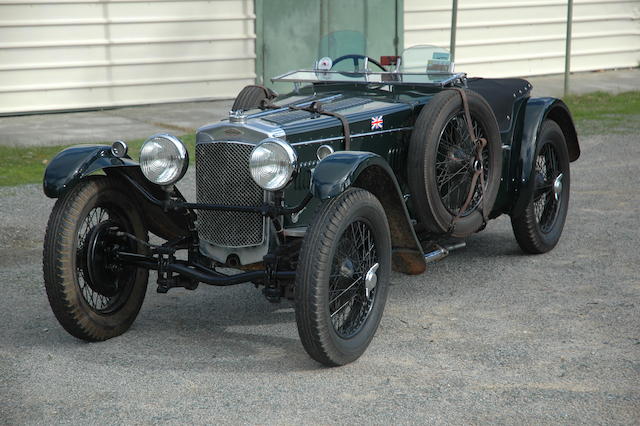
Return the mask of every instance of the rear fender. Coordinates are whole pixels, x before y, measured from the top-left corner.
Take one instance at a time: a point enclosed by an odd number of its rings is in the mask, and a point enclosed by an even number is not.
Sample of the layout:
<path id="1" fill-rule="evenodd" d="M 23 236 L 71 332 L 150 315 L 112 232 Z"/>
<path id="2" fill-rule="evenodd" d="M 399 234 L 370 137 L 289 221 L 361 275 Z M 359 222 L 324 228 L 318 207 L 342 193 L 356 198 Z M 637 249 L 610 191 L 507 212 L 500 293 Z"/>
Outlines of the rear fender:
<path id="1" fill-rule="evenodd" d="M 548 118 L 556 122 L 563 132 L 567 146 L 570 161 L 572 162 L 578 159 L 580 155 L 580 149 L 576 130 L 569 109 L 562 100 L 555 98 L 532 98 L 527 101 L 525 112 L 521 143 L 519 152 L 512 152 L 513 159 L 516 163 L 516 171 L 515 200 L 509 215 L 516 216 L 522 214 L 530 199 L 534 188 L 534 158 L 538 142 L 539 135 L 543 121 Z"/>
<path id="2" fill-rule="evenodd" d="M 187 214 L 180 214 L 176 212 L 166 212 L 158 206 L 149 202 L 131 182 L 133 180 L 156 198 L 161 199 L 165 198 L 165 191 L 159 186 L 147 180 L 142 173 L 139 164 L 130 158 L 116 158 L 111 151 L 111 147 L 107 145 L 80 145 L 68 148 L 62 151 L 54 157 L 46 168 L 43 181 L 43 187 L 45 195 L 51 198 L 59 198 L 63 196 L 82 180 L 97 172 L 101 171 L 110 176 L 116 176 L 120 177 L 126 193 L 136 198 L 146 225 L 151 232 L 164 239 L 169 240 L 188 235 L 188 230 L 194 218 Z M 183 197 L 178 190 L 174 189 L 179 197 Z"/>
<path id="3" fill-rule="evenodd" d="M 401 192 L 392 170 L 386 161 L 378 155 L 370 152 L 342 151 L 330 155 L 319 162 L 313 173 L 311 181 L 311 191 L 313 195 L 321 200 L 332 198 L 340 194 L 350 187 L 356 187 L 364 189 L 376 196 L 384 208 L 390 228 L 392 243 L 392 261 L 394 270 L 412 275 L 424 272 L 426 268 L 423 251 L 414 230 Z"/>

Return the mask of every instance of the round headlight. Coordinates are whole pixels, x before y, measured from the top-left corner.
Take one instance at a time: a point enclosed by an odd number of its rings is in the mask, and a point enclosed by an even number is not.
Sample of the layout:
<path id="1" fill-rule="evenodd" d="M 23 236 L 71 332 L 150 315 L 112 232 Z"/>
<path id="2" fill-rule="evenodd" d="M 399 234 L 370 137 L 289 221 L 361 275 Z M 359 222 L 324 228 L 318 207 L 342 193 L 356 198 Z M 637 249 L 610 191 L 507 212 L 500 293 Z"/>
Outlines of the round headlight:
<path id="1" fill-rule="evenodd" d="M 251 153 L 249 162 L 249 166 L 252 177 L 257 184 L 264 189 L 272 191 L 276 191 L 284 188 L 289 182 L 297 166 L 297 157 L 295 152 L 291 146 L 285 142 L 274 138 L 269 138 L 264 140 L 255 147 Z"/>
<path id="2" fill-rule="evenodd" d="M 140 165 L 143 173 L 147 179 L 159 185 L 170 185 L 181 179 L 184 175 L 188 166 L 188 153 L 183 143 L 177 138 L 172 135 L 161 134 L 150 137 L 143 145 L 140 154 Z"/>

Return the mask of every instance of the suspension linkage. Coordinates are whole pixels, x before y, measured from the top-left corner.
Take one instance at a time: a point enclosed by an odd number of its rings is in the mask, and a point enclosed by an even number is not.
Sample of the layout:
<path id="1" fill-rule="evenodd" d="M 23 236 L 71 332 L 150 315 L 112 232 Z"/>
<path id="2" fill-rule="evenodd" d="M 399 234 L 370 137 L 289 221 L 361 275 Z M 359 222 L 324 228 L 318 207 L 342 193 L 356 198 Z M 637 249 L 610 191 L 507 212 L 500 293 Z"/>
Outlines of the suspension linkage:
<path id="1" fill-rule="evenodd" d="M 252 271 L 231 275 L 224 274 L 201 265 L 177 259 L 170 260 L 164 259 L 165 261 L 162 266 L 163 271 L 168 272 L 176 273 L 209 285 L 222 286 L 228 286 L 269 278 L 269 274 L 266 270 L 258 271 Z M 133 253 L 123 252 L 117 252 L 116 254 L 119 260 L 125 263 L 152 270 L 159 270 L 160 266 L 157 258 Z M 295 271 L 278 271 L 272 273 L 277 279 L 290 279 L 295 277 Z"/>

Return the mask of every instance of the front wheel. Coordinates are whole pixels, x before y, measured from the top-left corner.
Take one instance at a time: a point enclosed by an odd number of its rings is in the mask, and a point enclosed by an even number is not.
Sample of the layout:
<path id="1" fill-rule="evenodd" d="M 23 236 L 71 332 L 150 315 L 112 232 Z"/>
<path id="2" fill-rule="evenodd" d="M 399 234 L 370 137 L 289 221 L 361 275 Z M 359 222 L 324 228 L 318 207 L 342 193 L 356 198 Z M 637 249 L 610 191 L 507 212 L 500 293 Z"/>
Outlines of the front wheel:
<path id="1" fill-rule="evenodd" d="M 50 216 L 44 241 L 43 262 L 44 281 L 50 304 L 54 314 L 62 326 L 73 336 L 90 341 L 101 341 L 124 333 L 136 318 L 146 293 L 148 270 L 120 264 L 115 260 L 115 251 L 120 250 L 136 253 L 145 253 L 145 246 L 131 237 L 147 242 L 147 232 L 137 208 L 130 196 L 122 190 L 122 182 L 109 177 L 92 177 L 81 182 L 63 197 L 57 201 Z"/>
<path id="2" fill-rule="evenodd" d="M 382 315 L 387 296 L 391 266 L 391 243 L 389 227 L 384 210 L 377 198 L 367 191 L 360 189 L 349 189 L 337 197 L 326 202 L 322 205 L 305 237 L 299 258 L 295 289 L 296 320 L 300 337 L 304 347 L 311 357 L 321 363 L 330 366 L 344 365 L 357 359 L 366 350 L 376 331 Z"/>
<path id="3" fill-rule="evenodd" d="M 565 139 L 561 129 L 554 121 L 545 120 L 542 125 L 538 140 L 538 145 L 536 150 L 533 183 L 534 189 L 523 213 L 516 216 L 511 217 L 512 228 L 517 241 L 522 250 L 527 253 L 538 254 L 547 252 L 554 248 L 561 236 L 568 210 L 570 186 L 570 170 L 568 153 Z"/>

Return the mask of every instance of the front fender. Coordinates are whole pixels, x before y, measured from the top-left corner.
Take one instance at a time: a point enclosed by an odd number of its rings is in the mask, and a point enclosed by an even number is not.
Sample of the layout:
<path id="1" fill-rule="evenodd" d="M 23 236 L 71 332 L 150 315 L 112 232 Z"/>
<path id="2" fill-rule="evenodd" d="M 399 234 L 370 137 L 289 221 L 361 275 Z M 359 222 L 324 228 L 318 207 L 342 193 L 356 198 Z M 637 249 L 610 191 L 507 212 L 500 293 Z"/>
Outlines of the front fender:
<path id="1" fill-rule="evenodd" d="M 392 261 L 394 270 L 412 275 L 424 272 L 426 268 L 423 251 L 414 230 L 401 192 L 393 171 L 386 161 L 378 155 L 370 152 L 342 151 L 330 155 L 319 162 L 313 173 L 311 181 L 311 193 L 316 197 L 323 200 L 337 196 L 351 186 L 365 189 L 375 195 L 381 203 L 385 211 L 390 229 L 392 242 Z"/>
<path id="2" fill-rule="evenodd" d="M 138 199 L 137 203 L 144 217 L 144 222 L 151 232 L 165 239 L 170 240 L 187 235 L 195 216 L 190 213 L 180 213 L 172 211 L 165 211 L 160 207 L 148 202 L 132 182 L 131 179 L 158 199 L 164 198 L 165 192 L 161 187 L 150 182 L 144 177 L 138 163 L 129 158 L 119 158 L 114 156 L 111 151 L 111 147 L 106 145 L 80 145 L 68 148 L 62 151 L 51 161 L 45 172 L 43 185 L 46 196 L 53 198 L 61 197 L 76 185 L 84 178 L 97 171 L 104 169 L 106 174 L 122 178 L 122 183 L 128 194 Z M 173 188 L 178 197 L 184 199 L 177 188 Z"/>
<path id="3" fill-rule="evenodd" d="M 111 151 L 111 147 L 107 145 L 79 145 L 64 149 L 53 158 L 45 170 L 43 182 L 43 187 L 45 195 L 50 198 L 58 198 L 64 195 L 69 189 L 73 187 L 83 178 L 99 170 L 112 167 L 126 167 L 137 166 L 139 164 L 129 158 L 119 158 L 114 156 Z"/>
<path id="4" fill-rule="evenodd" d="M 341 151 L 328 156 L 318 163 L 313 173 L 311 181 L 311 191 L 314 196 L 322 200 L 335 197 L 349 188 L 364 168 L 373 165 L 377 165 L 387 169 L 390 174 L 394 175 L 387 163 L 378 155 L 370 152 L 352 151 Z"/>
<path id="5" fill-rule="evenodd" d="M 554 121 L 560 126 L 566 141 L 570 162 L 579 159 L 580 151 L 576 130 L 568 108 L 561 99 L 547 97 L 545 98 L 530 98 L 526 105 L 520 148 L 519 152 L 512 153 L 516 162 L 516 177 L 515 193 L 516 197 L 510 215 L 516 216 L 522 213 L 526 207 L 534 190 L 535 156 L 539 135 L 543 121 L 548 118 Z"/>

